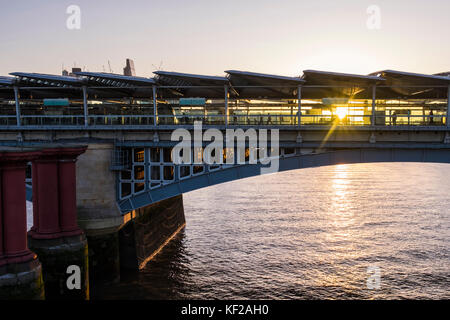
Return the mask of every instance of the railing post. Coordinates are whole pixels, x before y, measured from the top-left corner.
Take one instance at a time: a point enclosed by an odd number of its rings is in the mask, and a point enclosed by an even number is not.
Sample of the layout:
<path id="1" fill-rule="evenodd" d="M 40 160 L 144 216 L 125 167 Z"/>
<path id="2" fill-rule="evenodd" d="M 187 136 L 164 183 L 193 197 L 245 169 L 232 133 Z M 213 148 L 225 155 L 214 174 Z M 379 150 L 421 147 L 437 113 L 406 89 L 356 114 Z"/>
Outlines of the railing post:
<path id="1" fill-rule="evenodd" d="M 156 86 L 152 86 L 153 104 L 153 113 L 154 111 L 153 122 L 154 126 L 158 125 L 157 124 L 157 93 Z"/>
<path id="2" fill-rule="evenodd" d="M 376 86 L 375 84 L 372 88 L 372 108 L 371 121 L 371 125 L 374 126 L 375 126 L 376 122 Z"/>
<path id="3" fill-rule="evenodd" d="M 17 86 L 14 86 L 15 105 L 16 111 L 16 116 L 17 126 L 20 127 L 21 125 L 21 116 L 20 111 L 19 94 L 19 90 Z"/>
<path id="4" fill-rule="evenodd" d="M 298 100 L 298 109 L 297 116 L 298 126 L 301 126 L 301 94 L 302 86 L 298 86 L 297 98 Z"/>
<path id="5" fill-rule="evenodd" d="M 84 124 L 86 128 L 88 125 L 88 113 L 87 96 L 87 87 L 85 86 L 82 87 L 83 93 L 83 100 L 84 118 Z"/>
<path id="6" fill-rule="evenodd" d="M 448 86 L 447 103 L 447 108 L 446 121 L 446 125 L 449 129 L 450 128 L 450 124 L 449 120 L 450 114 L 450 85 Z"/>
<path id="7" fill-rule="evenodd" d="M 224 85 L 225 102 L 225 125 L 228 126 L 228 86 L 226 85 Z"/>

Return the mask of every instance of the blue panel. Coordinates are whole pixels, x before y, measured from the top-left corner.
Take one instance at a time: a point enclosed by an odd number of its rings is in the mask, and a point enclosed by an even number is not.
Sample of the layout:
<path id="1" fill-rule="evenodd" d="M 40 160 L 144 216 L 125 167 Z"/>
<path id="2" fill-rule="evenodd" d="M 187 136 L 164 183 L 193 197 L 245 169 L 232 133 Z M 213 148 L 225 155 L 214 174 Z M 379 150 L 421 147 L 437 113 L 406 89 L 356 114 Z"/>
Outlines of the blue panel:
<path id="1" fill-rule="evenodd" d="M 424 158 L 424 162 L 429 162 L 446 163 L 450 163 L 450 150 L 426 150 L 425 153 Z"/>
<path id="2" fill-rule="evenodd" d="M 302 167 L 304 168 L 321 166 L 326 165 L 331 165 L 330 154 L 326 153 L 324 154 L 318 154 L 302 156 Z"/>
<path id="3" fill-rule="evenodd" d="M 135 196 L 133 197 L 133 201 L 135 208 L 140 208 L 145 206 L 152 202 L 152 200 L 149 194 L 147 192 Z"/>
<path id="4" fill-rule="evenodd" d="M 234 180 L 239 179 L 238 175 L 237 174 L 236 168 L 229 168 L 227 169 L 209 173 L 209 181 L 210 185 L 213 185 L 230 181 Z"/>
<path id="5" fill-rule="evenodd" d="M 301 162 L 299 157 L 290 157 L 288 158 L 280 159 L 280 171 L 293 170 L 300 168 Z"/>
<path id="6" fill-rule="evenodd" d="M 360 149 L 358 150 L 344 150 L 331 153 L 332 162 L 333 164 L 350 163 L 360 163 L 361 161 L 361 151 Z"/>
<path id="7" fill-rule="evenodd" d="M 67 99 L 43 99 L 43 102 L 44 106 L 69 106 L 69 100 Z"/>
<path id="8" fill-rule="evenodd" d="M 181 192 L 178 183 L 174 183 L 151 191 L 151 196 L 153 200 L 153 203 L 170 198 L 177 195 L 181 194 Z"/>
<path id="9" fill-rule="evenodd" d="M 199 175 L 201 176 L 197 176 L 183 180 L 179 183 L 181 191 L 184 193 L 208 186 L 209 186 L 209 181 L 207 176 L 205 175 Z"/>
<path id="10" fill-rule="evenodd" d="M 390 149 L 386 150 L 376 149 L 372 150 L 363 150 L 363 155 L 361 161 L 364 162 L 388 162 L 392 161 L 392 154 Z"/>
<path id="11" fill-rule="evenodd" d="M 424 153 L 423 150 L 418 150 L 398 149 L 394 149 L 393 151 L 394 157 L 394 161 L 399 162 L 422 162 L 424 157 Z"/>
<path id="12" fill-rule="evenodd" d="M 240 166 L 236 168 L 236 170 L 238 173 L 238 177 L 241 178 L 245 178 L 260 175 L 261 173 L 261 165 L 246 165 L 244 166 Z"/>
<path id="13" fill-rule="evenodd" d="M 118 204 L 122 213 L 126 213 L 134 209 L 129 199 L 125 200 L 124 200 Z"/>

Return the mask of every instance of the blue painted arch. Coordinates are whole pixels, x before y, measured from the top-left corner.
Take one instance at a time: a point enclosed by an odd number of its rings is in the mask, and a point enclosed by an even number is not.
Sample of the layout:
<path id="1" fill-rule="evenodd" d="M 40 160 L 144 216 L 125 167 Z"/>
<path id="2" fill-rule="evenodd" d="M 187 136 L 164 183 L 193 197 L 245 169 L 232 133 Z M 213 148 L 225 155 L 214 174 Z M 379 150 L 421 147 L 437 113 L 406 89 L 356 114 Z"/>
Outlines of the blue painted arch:
<path id="1" fill-rule="evenodd" d="M 387 149 L 379 148 L 341 150 L 337 150 L 328 152 L 282 157 L 279 160 L 279 168 L 278 172 L 307 168 L 341 164 L 385 162 L 417 162 L 440 163 L 450 163 L 450 148 L 406 148 L 404 149 L 392 148 Z M 172 183 L 139 194 L 118 202 L 119 209 L 124 214 L 136 209 L 191 191 L 207 187 L 218 184 L 250 177 L 260 175 L 262 164 L 246 164 L 233 166 L 214 171 L 207 172 L 204 174 L 181 180 L 177 180 Z"/>

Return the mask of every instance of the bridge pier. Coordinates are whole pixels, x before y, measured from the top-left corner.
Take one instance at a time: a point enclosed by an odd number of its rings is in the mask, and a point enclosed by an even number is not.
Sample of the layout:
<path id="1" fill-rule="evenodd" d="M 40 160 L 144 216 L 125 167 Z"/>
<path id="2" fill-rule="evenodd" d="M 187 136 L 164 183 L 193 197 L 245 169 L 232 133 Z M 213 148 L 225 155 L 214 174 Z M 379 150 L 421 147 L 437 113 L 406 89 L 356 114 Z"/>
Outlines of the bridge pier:
<path id="1" fill-rule="evenodd" d="M 75 164 L 77 157 L 85 151 L 85 147 L 70 147 L 68 148 L 54 148 L 41 151 L 40 157 L 33 161 L 32 168 L 33 194 L 33 216 L 34 224 L 28 234 L 30 246 L 38 255 L 43 267 L 43 274 L 45 286 L 45 294 L 47 299 L 89 299 L 89 292 L 88 259 L 87 254 L 88 250 L 86 238 L 82 230 L 78 227 L 76 205 L 76 168 Z M 75 266 L 79 268 L 80 288 L 75 288 L 67 286 L 67 279 L 71 275 L 68 271 L 69 266 Z"/>
<path id="2" fill-rule="evenodd" d="M 33 151 L 19 151 L 13 147 L 11 150 L 0 152 L 0 264 L 0 300 L 11 299 L 44 299 L 44 288 L 41 264 L 38 259 L 36 254 L 28 249 L 27 242 L 26 202 L 25 181 L 25 174 L 28 161 L 32 160 L 37 154 Z"/>
<path id="3" fill-rule="evenodd" d="M 86 234 L 89 246 L 89 271 L 91 286 L 95 291 L 95 284 L 120 282 L 119 244 L 118 231 L 124 220 L 116 204 L 116 182 L 114 172 L 110 171 L 111 157 L 114 145 L 110 143 L 91 143 L 85 153 L 79 157 L 77 164 L 77 200 L 78 222 Z"/>
<path id="4" fill-rule="evenodd" d="M 185 226 L 185 218 L 182 194 L 151 205 L 135 210 L 129 214 L 129 222 L 124 225 L 120 230 L 119 234 L 120 244 L 120 263 L 122 269 L 133 270 L 138 270 L 144 268 L 147 263 L 169 243 Z"/>

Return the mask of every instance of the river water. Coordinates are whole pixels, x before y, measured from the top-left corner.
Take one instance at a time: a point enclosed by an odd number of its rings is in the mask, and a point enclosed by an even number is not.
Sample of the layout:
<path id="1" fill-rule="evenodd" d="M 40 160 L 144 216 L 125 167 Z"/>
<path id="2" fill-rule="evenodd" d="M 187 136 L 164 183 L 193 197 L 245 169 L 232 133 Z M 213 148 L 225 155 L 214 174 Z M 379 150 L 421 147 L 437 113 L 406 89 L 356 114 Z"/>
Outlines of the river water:
<path id="1" fill-rule="evenodd" d="M 97 298 L 108 299 L 122 298 L 127 299 L 369 299 L 426 298 L 437 299 L 450 299 L 450 165 L 407 163 L 341 165 L 292 171 L 256 177 L 219 185 L 185 194 L 184 199 L 187 228 L 138 274 L 122 275 L 122 283 L 97 290 Z"/>

